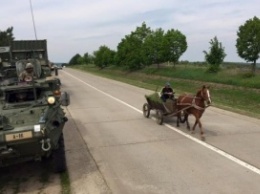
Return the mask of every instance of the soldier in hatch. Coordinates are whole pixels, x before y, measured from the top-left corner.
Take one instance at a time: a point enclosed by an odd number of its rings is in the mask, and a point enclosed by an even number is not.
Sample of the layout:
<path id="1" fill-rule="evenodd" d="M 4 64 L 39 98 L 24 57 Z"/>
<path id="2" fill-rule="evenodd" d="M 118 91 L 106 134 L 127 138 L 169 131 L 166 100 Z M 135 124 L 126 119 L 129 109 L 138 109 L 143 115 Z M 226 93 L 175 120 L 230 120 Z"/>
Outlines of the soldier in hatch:
<path id="1" fill-rule="evenodd" d="M 33 66 L 31 63 L 27 63 L 24 71 L 22 72 L 21 73 L 19 76 L 20 81 L 24 81 L 28 82 L 33 80 L 34 75 Z"/>

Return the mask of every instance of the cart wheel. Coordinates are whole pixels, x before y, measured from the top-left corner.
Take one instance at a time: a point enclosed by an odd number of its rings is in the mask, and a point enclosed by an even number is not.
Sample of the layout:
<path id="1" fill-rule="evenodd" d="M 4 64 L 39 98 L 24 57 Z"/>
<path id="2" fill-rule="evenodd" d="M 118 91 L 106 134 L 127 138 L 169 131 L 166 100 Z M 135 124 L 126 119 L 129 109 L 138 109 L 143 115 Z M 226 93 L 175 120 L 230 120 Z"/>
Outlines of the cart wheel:
<path id="1" fill-rule="evenodd" d="M 148 103 L 145 103 L 143 106 L 143 113 L 144 117 L 148 118 L 150 114 L 150 107 Z"/>
<path id="2" fill-rule="evenodd" d="M 156 113 L 156 122 L 160 125 L 162 125 L 163 121 L 163 112 L 161 110 L 157 110 Z"/>

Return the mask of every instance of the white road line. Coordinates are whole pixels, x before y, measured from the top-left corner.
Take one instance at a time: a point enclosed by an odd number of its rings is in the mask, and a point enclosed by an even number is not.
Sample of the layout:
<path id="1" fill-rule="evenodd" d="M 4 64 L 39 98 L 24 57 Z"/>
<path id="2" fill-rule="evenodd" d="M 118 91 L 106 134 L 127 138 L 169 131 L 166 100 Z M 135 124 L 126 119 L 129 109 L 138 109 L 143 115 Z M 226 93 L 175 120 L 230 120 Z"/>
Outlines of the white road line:
<path id="1" fill-rule="evenodd" d="M 188 134 L 183 132 L 176 128 L 168 124 L 162 124 L 169 128 L 178 133 L 195 142 L 217 153 L 238 164 L 260 175 L 260 169 L 245 162 L 223 151 L 194 137 Z M 69 73 L 64 71 L 64 73 L 65 73 L 70 76 L 82 83 L 103 94 L 125 105 L 138 112 L 142 114 L 143 112 L 140 110 L 113 96 L 107 93 L 102 91 L 95 87 L 89 84 L 74 76 Z"/>

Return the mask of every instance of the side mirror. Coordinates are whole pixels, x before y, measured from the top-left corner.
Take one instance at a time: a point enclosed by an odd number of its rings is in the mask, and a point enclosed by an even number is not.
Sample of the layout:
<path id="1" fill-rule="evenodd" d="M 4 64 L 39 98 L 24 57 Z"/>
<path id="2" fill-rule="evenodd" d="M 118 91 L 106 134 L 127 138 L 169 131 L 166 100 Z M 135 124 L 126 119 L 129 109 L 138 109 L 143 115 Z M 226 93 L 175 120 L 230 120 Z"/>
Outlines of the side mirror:
<path id="1" fill-rule="evenodd" d="M 70 97 L 68 93 L 66 92 L 62 92 L 61 94 L 60 101 L 62 106 L 68 106 L 70 103 Z"/>

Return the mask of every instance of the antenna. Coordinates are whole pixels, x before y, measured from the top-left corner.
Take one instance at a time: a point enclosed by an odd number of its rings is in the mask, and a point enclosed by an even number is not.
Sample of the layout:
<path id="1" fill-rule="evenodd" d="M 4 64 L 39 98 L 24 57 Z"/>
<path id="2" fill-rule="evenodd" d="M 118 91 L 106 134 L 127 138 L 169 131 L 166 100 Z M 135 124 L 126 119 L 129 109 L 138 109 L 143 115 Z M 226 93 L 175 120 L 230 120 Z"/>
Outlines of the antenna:
<path id="1" fill-rule="evenodd" d="M 36 41 L 37 39 L 36 27 L 35 24 L 33 11 L 32 4 L 31 0 L 29 0 L 30 4 L 30 6 L 32 18 L 34 30 L 35 37 Z"/>

